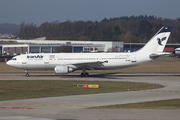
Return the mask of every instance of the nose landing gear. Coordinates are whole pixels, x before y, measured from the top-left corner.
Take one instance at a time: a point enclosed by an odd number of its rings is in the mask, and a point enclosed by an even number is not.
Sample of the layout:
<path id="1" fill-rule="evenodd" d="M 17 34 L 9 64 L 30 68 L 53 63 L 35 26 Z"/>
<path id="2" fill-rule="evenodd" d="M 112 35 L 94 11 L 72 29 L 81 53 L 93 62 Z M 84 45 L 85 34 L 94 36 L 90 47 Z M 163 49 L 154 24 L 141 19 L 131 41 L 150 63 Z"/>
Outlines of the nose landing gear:
<path id="1" fill-rule="evenodd" d="M 29 77 L 29 74 L 27 70 L 25 70 L 26 74 L 26 75 L 24 76 Z"/>

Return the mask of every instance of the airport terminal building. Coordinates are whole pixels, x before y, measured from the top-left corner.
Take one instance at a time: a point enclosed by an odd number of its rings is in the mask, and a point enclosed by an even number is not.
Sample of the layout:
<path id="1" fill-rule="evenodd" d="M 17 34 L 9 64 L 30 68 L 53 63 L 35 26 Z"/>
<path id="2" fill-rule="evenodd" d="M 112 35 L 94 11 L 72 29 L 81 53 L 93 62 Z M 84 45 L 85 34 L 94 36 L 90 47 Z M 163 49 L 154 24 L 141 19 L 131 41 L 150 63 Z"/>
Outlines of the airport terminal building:
<path id="1" fill-rule="evenodd" d="M 74 53 L 81 52 L 132 52 L 137 50 L 141 48 L 146 44 L 144 43 L 125 43 L 118 41 L 82 41 L 66 40 L 62 41 L 58 40 L 44 40 L 40 39 L 29 40 L 9 39 L 0 39 L 0 55 L 7 55 L 12 56 L 21 54 L 32 53 L 49 53 L 74 52 Z M 176 48 L 180 47 L 180 44 L 167 44 L 166 47 L 165 51 L 170 52 L 171 52 Z"/>
<path id="2" fill-rule="evenodd" d="M 0 45 L 0 54 L 3 55 L 12 55 L 12 56 L 21 54 L 30 53 L 51 53 L 70 52 L 76 52 L 74 53 L 81 52 L 123 52 L 124 50 L 123 46 L 123 42 L 109 41 L 111 42 L 99 41 L 67 41 L 49 40 L 27 40 L 8 39 L 0 39 L 1 44 Z"/>

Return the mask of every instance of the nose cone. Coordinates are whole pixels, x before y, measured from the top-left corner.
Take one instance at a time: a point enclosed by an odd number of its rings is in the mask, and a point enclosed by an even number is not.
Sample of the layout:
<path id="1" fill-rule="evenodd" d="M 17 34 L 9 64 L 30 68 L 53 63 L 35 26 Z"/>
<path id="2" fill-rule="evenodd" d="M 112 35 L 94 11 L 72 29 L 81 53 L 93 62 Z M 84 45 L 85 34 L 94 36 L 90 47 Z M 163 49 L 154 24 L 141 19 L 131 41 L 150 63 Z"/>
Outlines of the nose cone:
<path id="1" fill-rule="evenodd" d="M 7 65 L 15 68 L 22 69 L 23 69 L 22 66 L 22 64 L 19 64 L 19 61 L 14 60 L 10 60 L 6 62 Z"/>
<path id="2" fill-rule="evenodd" d="M 6 62 L 7 65 L 12 66 L 12 61 L 10 60 Z"/>
<path id="3" fill-rule="evenodd" d="M 17 68 L 19 67 L 17 63 L 13 60 L 10 60 L 6 62 L 7 65 L 12 67 Z"/>

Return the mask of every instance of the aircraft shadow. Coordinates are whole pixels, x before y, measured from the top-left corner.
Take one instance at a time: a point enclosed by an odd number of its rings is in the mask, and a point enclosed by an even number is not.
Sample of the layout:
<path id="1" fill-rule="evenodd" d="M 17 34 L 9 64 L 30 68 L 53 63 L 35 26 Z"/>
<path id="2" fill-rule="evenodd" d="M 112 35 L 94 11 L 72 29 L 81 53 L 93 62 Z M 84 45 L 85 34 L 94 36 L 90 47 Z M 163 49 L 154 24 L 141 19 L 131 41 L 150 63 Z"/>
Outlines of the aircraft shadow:
<path id="1" fill-rule="evenodd" d="M 162 77 L 171 76 L 175 76 L 180 77 L 180 74 L 150 74 L 142 73 L 136 74 L 132 73 L 134 74 L 129 73 L 123 74 L 125 73 L 120 74 L 122 73 L 90 73 L 89 77 L 80 77 L 80 74 L 76 73 L 66 74 L 59 75 L 51 74 L 35 74 L 31 73 L 29 77 L 52 77 L 67 78 L 88 78 L 86 79 L 90 78 L 105 79 L 119 79 L 126 78 L 130 78 L 134 77 L 132 78 L 145 77 Z"/>

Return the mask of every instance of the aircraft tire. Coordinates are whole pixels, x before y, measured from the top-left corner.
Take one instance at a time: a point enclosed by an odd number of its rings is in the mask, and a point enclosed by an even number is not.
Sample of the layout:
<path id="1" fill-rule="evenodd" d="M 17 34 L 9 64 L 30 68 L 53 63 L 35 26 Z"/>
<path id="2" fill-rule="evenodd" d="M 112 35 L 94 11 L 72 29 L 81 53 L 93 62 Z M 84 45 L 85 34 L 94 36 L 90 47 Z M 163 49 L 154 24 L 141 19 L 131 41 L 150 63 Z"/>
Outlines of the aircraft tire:
<path id="1" fill-rule="evenodd" d="M 89 73 L 84 73 L 86 74 L 82 73 L 81 72 L 81 77 L 89 77 Z"/>
<path id="2" fill-rule="evenodd" d="M 26 77 L 29 77 L 29 74 L 26 74 Z"/>
<path id="3" fill-rule="evenodd" d="M 83 73 L 81 73 L 81 77 L 85 77 L 85 74 Z"/>
<path id="4" fill-rule="evenodd" d="M 89 73 L 85 73 L 85 77 L 89 77 Z"/>

